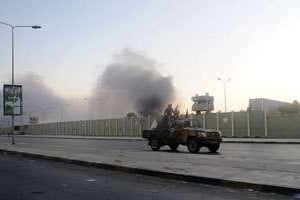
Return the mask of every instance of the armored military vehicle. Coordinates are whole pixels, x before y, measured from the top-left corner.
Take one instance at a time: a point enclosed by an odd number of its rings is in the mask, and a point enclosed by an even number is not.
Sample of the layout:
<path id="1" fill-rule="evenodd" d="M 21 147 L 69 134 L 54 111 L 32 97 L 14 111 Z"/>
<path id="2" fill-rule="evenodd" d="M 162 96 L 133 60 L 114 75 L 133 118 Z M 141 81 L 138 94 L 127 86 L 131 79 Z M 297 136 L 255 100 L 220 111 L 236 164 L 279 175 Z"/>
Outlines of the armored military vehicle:
<path id="1" fill-rule="evenodd" d="M 220 146 L 222 139 L 221 132 L 217 130 L 200 128 L 201 127 L 197 121 L 186 118 L 177 119 L 173 119 L 169 116 L 164 116 L 158 123 L 156 127 L 152 129 L 148 130 L 143 130 L 142 134 L 143 138 L 147 139 L 149 144 L 153 151 L 157 151 L 163 146 L 167 145 L 172 149 L 170 150 L 176 151 L 179 145 L 186 145 L 190 153 L 198 153 L 201 147 L 207 147 L 210 152 L 217 152 Z"/>

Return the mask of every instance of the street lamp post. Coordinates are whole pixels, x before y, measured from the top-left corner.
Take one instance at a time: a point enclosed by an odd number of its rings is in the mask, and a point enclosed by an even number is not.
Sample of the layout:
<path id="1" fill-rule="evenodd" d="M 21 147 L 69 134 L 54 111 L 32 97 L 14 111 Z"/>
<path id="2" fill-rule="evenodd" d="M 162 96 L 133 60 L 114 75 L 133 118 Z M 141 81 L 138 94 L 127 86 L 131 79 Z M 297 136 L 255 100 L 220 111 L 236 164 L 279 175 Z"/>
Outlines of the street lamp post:
<path id="1" fill-rule="evenodd" d="M 56 106 L 57 104 L 59 109 L 60 107 L 60 122 L 63 122 L 64 120 L 64 106 L 69 106 L 69 104 L 67 103 L 56 103 Z"/>
<path id="2" fill-rule="evenodd" d="M 219 77 L 218 80 L 222 82 L 223 83 L 224 97 L 224 102 L 225 112 L 227 112 L 227 104 L 226 91 L 226 87 L 227 83 L 232 79 L 229 78 L 225 80 L 224 80 Z"/>
<path id="3" fill-rule="evenodd" d="M 39 29 L 42 27 L 37 25 L 29 26 L 17 26 L 6 23 L 0 21 L 0 24 L 5 25 L 11 28 L 12 42 L 12 75 L 11 84 L 13 87 L 14 83 L 14 29 L 17 28 L 28 28 Z M 11 128 L 12 140 L 12 144 L 15 144 L 14 133 L 14 113 L 13 114 L 12 112 L 11 119 L 11 123 L 12 121 Z M 14 112 L 14 108 L 13 107 L 13 112 Z"/>

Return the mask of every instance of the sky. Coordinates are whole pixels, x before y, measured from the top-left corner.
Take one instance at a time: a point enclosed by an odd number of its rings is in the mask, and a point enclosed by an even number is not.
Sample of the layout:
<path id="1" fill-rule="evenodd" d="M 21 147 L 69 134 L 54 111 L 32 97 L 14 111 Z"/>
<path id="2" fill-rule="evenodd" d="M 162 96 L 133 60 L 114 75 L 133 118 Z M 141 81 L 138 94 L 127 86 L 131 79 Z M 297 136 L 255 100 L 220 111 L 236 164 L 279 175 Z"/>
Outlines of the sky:
<path id="1" fill-rule="evenodd" d="M 192 104 L 191 97 L 196 94 L 202 95 L 207 92 L 215 98 L 215 111 L 224 110 L 223 84 L 217 78 L 232 79 L 227 84 L 227 109 L 237 111 L 247 109 L 249 98 L 268 98 L 290 102 L 294 100 L 300 100 L 300 91 L 297 84 L 299 75 L 300 60 L 298 54 L 300 50 L 300 1 L 293 0 L 215 0 L 211 1 L 197 0 L 184 1 L 178 0 L 108 0 L 104 1 L 96 0 L 74 0 L 70 1 L 50 0 L 0 0 L 0 21 L 16 25 L 41 25 L 43 29 L 18 28 L 15 32 L 15 71 L 16 81 L 27 74 L 32 73 L 39 75 L 48 87 L 52 89 L 59 97 L 69 99 L 73 98 L 82 99 L 94 96 L 93 89 L 98 77 L 105 69 L 123 49 L 128 49 L 156 60 L 158 70 L 165 76 L 171 76 L 176 92 L 176 101 L 183 109 L 190 108 Z M 11 33 L 8 27 L 0 25 L 0 76 L 1 84 L 9 83 L 11 74 Z"/>

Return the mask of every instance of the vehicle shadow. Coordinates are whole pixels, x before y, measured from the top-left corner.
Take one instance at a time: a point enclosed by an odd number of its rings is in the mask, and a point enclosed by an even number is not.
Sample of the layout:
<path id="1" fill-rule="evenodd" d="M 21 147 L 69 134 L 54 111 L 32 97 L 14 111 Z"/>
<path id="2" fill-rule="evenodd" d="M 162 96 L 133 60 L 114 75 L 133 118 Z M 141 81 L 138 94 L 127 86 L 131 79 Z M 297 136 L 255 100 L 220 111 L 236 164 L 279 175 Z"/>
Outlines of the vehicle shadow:
<path id="1" fill-rule="evenodd" d="M 175 154 L 186 154 L 201 155 L 221 155 L 221 153 L 219 152 L 210 152 L 203 149 L 199 149 L 201 150 L 197 153 L 191 153 L 187 151 L 179 150 L 174 151 L 170 149 L 161 149 L 158 151 L 155 152 L 157 153 L 162 152 L 166 153 Z M 154 152 L 150 149 L 146 150 L 146 151 L 150 152 Z"/>

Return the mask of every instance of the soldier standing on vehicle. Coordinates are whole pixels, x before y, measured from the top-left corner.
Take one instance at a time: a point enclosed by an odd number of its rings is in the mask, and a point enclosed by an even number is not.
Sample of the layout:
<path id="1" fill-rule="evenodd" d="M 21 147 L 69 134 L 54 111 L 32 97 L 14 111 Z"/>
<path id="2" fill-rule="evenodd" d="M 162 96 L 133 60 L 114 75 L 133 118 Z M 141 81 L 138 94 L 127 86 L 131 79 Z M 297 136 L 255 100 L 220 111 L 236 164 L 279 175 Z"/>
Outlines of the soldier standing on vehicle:
<path id="1" fill-rule="evenodd" d="M 174 117 L 175 120 L 180 118 L 180 111 L 178 109 L 178 105 L 177 105 L 174 110 L 173 112 L 174 114 L 173 113 Z"/>
<path id="2" fill-rule="evenodd" d="M 169 127 L 170 125 L 171 127 L 171 121 L 173 114 L 174 110 L 173 112 L 172 104 L 168 104 L 168 107 L 165 109 L 164 114 L 165 119 L 167 119 Z"/>
<path id="3" fill-rule="evenodd" d="M 164 115 L 168 117 L 172 117 L 173 113 L 173 111 L 172 104 L 168 104 L 168 107 L 165 109 L 164 114 Z"/>

